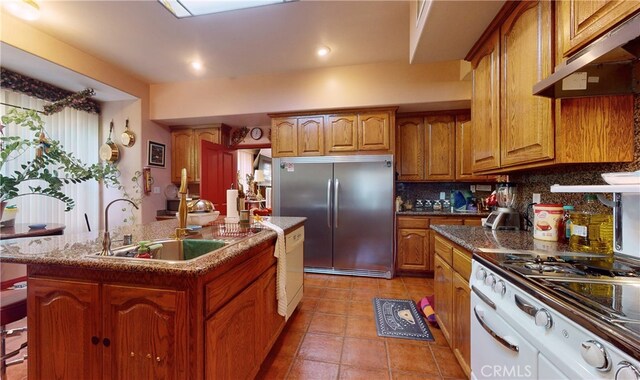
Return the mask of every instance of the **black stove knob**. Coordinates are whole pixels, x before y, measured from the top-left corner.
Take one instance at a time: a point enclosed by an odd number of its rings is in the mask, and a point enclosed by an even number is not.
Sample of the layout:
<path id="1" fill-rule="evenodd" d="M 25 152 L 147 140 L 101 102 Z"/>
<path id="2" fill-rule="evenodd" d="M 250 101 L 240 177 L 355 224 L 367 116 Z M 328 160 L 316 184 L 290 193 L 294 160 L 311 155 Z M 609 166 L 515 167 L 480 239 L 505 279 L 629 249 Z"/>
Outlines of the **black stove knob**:
<path id="1" fill-rule="evenodd" d="M 640 380 L 640 370 L 631 363 L 626 361 L 622 361 L 618 364 L 618 368 L 615 374 L 615 380 Z"/>

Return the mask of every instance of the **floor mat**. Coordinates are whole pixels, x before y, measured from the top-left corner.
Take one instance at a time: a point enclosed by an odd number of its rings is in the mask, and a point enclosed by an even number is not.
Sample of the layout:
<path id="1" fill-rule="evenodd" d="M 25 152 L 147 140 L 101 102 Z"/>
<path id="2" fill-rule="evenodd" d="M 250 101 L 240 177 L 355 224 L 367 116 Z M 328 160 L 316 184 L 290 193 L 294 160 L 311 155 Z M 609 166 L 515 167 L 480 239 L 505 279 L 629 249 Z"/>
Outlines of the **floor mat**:
<path id="1" fill-rule="evenodd" d="M 430 341 L 434 340 L 430 331 L 423 318 L 419 313 L 413 301 L 409 300 L 394 299 L 374 298 L 373 300 L 377 332 L 378 336 Z"/>

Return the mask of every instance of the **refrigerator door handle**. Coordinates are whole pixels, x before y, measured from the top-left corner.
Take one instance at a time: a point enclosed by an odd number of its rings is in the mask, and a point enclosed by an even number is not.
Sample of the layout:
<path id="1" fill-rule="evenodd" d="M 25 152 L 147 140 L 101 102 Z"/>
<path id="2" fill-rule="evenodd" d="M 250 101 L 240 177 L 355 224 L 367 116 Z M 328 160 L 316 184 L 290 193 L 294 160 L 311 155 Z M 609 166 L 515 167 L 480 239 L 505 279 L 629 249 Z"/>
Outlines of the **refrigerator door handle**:
<path id="1" fill-rule="evenodd" d="M 334 222 L 336 230 L 339 226 L 339 179 L 335 178 L 334 197 L 334 208 L 335 206 L 334 212 L 334 216 L 335 220 Z"/>
<path id="2" fill-rule="evenodd" d="M 327 227 L 331 229 L 331 208 L 330 204 L 331 198 L 331 184 L 332 180 L 328 178 L 327 185 L 327 196 L 326 200 L 327 204 L 326 208 L 327 212 Z"/>

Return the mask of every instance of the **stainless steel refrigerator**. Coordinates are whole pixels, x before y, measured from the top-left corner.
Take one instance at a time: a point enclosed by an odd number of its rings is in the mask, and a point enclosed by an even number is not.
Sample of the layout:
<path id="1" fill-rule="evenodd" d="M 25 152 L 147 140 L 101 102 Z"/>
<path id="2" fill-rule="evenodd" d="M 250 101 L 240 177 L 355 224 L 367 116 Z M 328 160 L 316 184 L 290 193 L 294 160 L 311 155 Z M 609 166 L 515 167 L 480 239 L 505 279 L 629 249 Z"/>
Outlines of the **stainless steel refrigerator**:
<path id="1" fill-rule="evenodd" d="M 305 224 L 304 263 L 306 272 L 331 273 L 391 278 L 393 274 L 393 223 L 394 217 L 393 182 L 393 159 L 391 155 L 370 156 L 311 157 L 279 158 L 273 159 L 273 192 L 274 200 L 273 214 L 279 216 L 302 216 L 307 218 Z"/>

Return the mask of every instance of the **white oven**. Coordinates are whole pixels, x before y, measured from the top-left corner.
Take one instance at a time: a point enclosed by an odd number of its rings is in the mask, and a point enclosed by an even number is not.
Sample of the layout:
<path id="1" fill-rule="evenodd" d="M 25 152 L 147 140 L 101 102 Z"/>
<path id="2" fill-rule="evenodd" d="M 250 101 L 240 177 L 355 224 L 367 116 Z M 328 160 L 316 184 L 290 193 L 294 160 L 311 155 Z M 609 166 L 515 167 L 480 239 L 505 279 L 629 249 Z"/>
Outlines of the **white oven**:
<path id="1" fill-rule="evenodd" d="M 471 370 L 473 379 L 640 379 L 640 363 L 611 344 L 527 293 L 510 282 L 506 279 L 474 259 L 472 263 L 471 288 Z"/>

